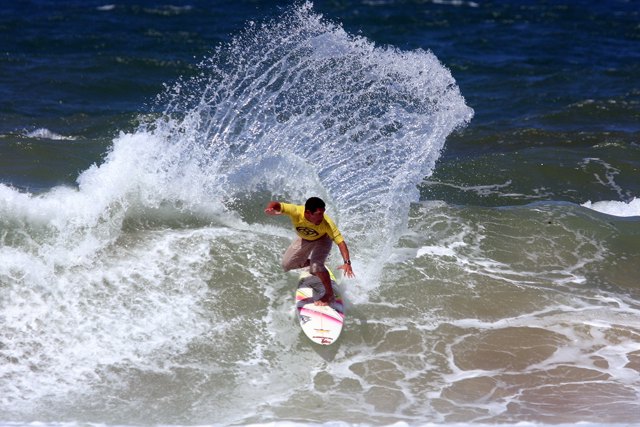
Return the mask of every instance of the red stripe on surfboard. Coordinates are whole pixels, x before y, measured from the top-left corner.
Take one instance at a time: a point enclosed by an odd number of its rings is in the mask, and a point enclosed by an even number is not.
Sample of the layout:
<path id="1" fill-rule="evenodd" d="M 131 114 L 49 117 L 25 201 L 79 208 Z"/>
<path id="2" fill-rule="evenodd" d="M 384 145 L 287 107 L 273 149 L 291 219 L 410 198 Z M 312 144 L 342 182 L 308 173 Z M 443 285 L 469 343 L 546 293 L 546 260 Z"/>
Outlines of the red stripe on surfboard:
<path id="1" fill-rule="evenodd" d="M 297 296 L 296 294 L 296 301 L 300 301 L 305 300 L 311 298 L 309 297 L 305 297 Z M 342 298 L 338 297 L 340 298 L 336 298 L 335 301 L 337 303 L 342 304 L 343 302 Z"/>
<path id="2" fill-rule="evenodd" d="M 311 313 L 315 313 L 315 315 L 318 315 L 325 319 L 327 319 L 334 322 L 334 323 L 343 324 L 344 315 L 341 313 L 336 311 L 336 313 L 342 318 L 338 319 L 332 316 L 313 310 L 307 309 L 303 307 L 304 308 L 300 308 L 300 312 L 303 313 L 307 314 Z"/>
<path id="3" fill-rule="evenodd" d="M 343 319 L 346 317 L 344 313 L 344 309 L 342 305 L 342 301 L 340 300 L 336 300 L 336 303 L 340 304 L 340 307 L 335 307 L 333 304 L 329 306 L 334 310 L 334 311 L 340 315 L 341 319 Z M 324 314 L 322 311 L 305 308 L 308 305 L 313 305 L 315 306 L 313 302 L 309 302 L 309 303 L 297 307 L 300 312 L 303 309 L 307 310 L 305 311 L 310 311 L 315 313 Z"/>

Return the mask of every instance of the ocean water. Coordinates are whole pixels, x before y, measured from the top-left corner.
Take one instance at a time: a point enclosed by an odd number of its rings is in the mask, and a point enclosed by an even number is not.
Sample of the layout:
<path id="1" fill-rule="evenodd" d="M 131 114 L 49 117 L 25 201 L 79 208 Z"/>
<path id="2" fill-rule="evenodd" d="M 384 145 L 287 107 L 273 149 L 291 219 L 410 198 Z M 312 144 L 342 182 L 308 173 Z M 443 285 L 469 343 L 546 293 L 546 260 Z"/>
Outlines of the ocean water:
<path id="1" fill-rule="evenodd" d="M 129 2 L 28 0 L 4 4 L 0 22 L 0 426 L 233 425 L 421 426 L 426 425 L 627 425 L 640 423 L 640 13 L 634 1 L 580 1 L 342 0 L 306 2 L 136 0 Z M 280 257 L 294 235 L 286 219 L 264 216 L 263 208 L 270 199 L 300 202 L 313 195 L 324 197 L 351 250 L 356 279 L 341 279 L 348 316 L 339 342 L 329 347 L 316 347 L 305 338 L 294 317 L 296 274 L 280 271 Z M 336 248 L 328 265 L 334 269 L 341 264 Z"/>

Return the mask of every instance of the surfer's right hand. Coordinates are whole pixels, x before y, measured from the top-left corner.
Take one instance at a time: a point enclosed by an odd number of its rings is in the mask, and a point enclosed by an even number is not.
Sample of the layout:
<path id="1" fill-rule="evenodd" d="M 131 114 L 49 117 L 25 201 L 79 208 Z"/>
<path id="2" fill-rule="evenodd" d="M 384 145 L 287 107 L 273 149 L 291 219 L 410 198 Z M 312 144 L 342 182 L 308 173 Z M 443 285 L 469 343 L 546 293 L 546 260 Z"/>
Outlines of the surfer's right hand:
<path id="1" fill-rule="evenodd" d="M 280 202 L 272 201 L 267 204 L 267 205 L 264 211 L 267 215 L 279 215 L 282 213 L 281 210 L 281 206 Z"/>

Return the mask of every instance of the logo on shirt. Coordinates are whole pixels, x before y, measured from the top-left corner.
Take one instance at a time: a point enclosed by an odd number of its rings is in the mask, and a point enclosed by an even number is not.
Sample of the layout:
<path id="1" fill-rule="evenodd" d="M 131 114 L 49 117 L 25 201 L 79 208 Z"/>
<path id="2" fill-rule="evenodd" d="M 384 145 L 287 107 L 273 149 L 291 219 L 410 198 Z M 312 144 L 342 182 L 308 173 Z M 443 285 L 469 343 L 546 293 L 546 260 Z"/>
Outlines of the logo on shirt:
<path id="1" fill-rule="evenodd" d="M 311 228 L 305 227 L 299 226 L 301 227 L 296 227 L 296 229 L 298 233 L 307 237 L 315 237 L 319 236 L 319 233 L 315 230 Z"/>

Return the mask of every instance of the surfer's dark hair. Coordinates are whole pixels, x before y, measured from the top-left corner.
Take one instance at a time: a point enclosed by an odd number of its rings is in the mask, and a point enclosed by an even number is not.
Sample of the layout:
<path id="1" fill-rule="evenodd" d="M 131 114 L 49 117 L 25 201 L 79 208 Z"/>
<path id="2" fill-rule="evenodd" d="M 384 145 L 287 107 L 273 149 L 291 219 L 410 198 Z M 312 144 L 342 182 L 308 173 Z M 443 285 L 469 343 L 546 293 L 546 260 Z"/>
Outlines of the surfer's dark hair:
<path id="1" fill-rule="evenodd" d="M 310 197 L 305 203 L 305 211 L 315 212 L 319 209 L 325 209 L 325 202 L 321 199 L 317 197 Z"/>

